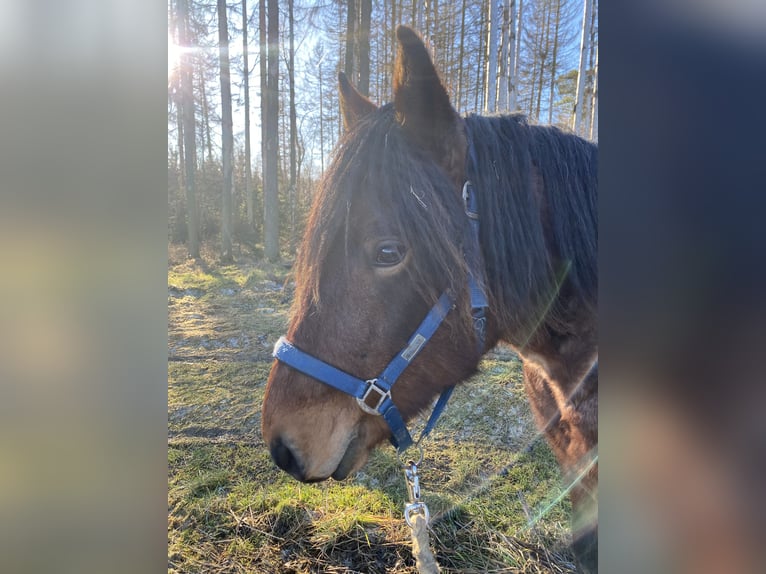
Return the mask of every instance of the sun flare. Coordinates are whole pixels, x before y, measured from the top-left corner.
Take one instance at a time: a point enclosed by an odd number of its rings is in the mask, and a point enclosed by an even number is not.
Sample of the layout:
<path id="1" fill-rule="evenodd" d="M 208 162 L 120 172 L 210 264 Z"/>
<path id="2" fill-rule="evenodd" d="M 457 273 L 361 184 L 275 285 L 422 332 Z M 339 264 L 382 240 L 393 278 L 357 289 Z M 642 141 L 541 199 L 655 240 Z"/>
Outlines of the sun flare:
<path id="1" fill-rule="evenodd" d="M 179 66 L 181 53 L 181 47 L 176 44 L 170 34 L 168 34 L 168 76 L 171 76 Z"/>

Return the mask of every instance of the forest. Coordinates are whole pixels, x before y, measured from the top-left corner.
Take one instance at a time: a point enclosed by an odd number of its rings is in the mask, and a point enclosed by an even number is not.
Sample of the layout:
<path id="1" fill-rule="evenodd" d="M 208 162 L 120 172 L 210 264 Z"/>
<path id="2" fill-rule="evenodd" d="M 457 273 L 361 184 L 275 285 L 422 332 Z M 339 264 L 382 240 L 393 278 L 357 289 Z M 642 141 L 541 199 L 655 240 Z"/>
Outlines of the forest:
<path id="1" fill-rule="evenodd" d="M 417 571 L 410 531 L 401 514 L 408 496 L 395 451 L 375 448 L 363 470 L 346 480 L 303 485 L 276 467 L 262 436 L 261 411 L 275 340 L 286 331 L 295 284 L 291 269 L 314 193 L 343 130 L 338 98 L 338 73 L 343 71 L 358 89 L 378 105 L 391 100 L 396 26 L 411 25 L 426 39 L 454 107 L 462 114 L 524 113 L 531 122 L 549 123 L 596 141 L 598 125 L 598 27 L 595 0 L 407 0 L 233 1 L 169 0 L 168 41 L 168 571 L 189 573 L 272 572 L 357 572 L 410 574 Z M 437 429 L 431 434 L 421 470 L 434 555 L 445 572 L 512 572 L 570 574 L 575 571 L 569 533 L 571 508 L 555 458 L 535 426 L 523 390 L 521 362 L 511 349 L 499 346 L 486 354 L 470 384 L 458 387 Z"/>
<path id="2" fill-rule="evenodd" d="M 223 263 L 232 262 L 239 253 L 273 262 L 294 256 L 316 183 L 330 160 L 333 149 L 341 134 L 337 85 L 338 72 L 343 70 L 361 92 L 379 105 L 390 100 L 396 25 L 407 24 L 418 30 L 427 41 L 455 108 L 462 114 L 522 112 L 533 122 L 553 124 L 595 141 L 598 133 L 598 9 L 596 0 L 410 0 L 276 0 L 240 1 L 168 0 L 168 237 L 170 244 L 185 245 L 189 257 L 198 259 L 203 245 Z"/>

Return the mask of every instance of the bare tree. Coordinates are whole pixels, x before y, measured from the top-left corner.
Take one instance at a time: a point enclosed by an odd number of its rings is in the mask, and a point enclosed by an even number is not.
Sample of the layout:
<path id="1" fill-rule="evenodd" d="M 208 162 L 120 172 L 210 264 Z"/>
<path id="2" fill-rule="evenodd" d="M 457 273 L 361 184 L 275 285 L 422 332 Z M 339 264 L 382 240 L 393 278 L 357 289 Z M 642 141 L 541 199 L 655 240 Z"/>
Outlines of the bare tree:
<path id="1" fill-rule="evenodd" d="M 580 56 L 578 70 L 578 78 L 573 119 L 573 129 L 577 134 L 581 134 L 583 130 L 583 123 L 584 117 L 583 110 L 585 99 L 585 83 L 587 71 L 587 55 L 590 33 L 591 16 L 593 4 L 593 0 L 584 0 L 584 5 L 581 34 L 580 51 Z"/>
<path id="2" fill-rule="evenodd" d="M 424 30 L 425 25 L 424 16 L 424 4 L 426 0 L 414 0 L 415 8 L 415 25 L 416 29 L 420 30 Z"/>
<path id="3" fill-rule="evenodd" d="M 261 174 L 263 201 L 263 207 L 264 225 L 265 223 L 265 180 L 267 149 L 266 146 L 266 127 L 264 119 L 267 113 L 266 100 L 267 84 L 268 82 L 267 73 L 268 51 L 266 15 L 267 9 L 266 4 L 266 0 L 259 0 L 259 67 L 260 91 L 261 149 Z M 265 224 L 263 228 L 265 234 Z"/>
<path id="4" fill-rule="evenodd" d="M 244 128 L 245 150 L 245 190 L 247 223 L 250 229 L 254 229 L 255 225 L 254 191 L 252 188 L 252 171 L 250 129 L 249 71 L 248 56 L 248 31 L 247 0 L 242 0 L 242 29 L 243 51 L 243 78 L 244 100 Z"/>
<path id="5" fill-rule="evenodd" d="M 476 68 L 476 77 L 475 84 L 476 88 L 474 94 L 474 110 L 484 109 L 484 100 L 482 99 L 480 108 L 480 95 L 483 99 L 485 93 L 485 89 L 481 89 L 485 84 L 484 80 L 485 76 L 482 73 L 486 60 L 486 48 L 485 39 L 487 35 L 488 27 L 488 18 L 482 16 L 479 20 L 480 24 L 479 42 L 480 44 L 478 58 L 479 64 Z M 489 0 L 482 0 L 482 8 L 481 13 L 485 15 L 488 11 Z"/>
<path id="6" fill-rule="evenodd" d="M 516 40 L 518 49 L 514 57 L 518 64 L 513 74 L 516 108 L 524 109 L 531 118 L 560 126 L 568 125 L 571 112 L 571 101 L 568 94 L 564 99 L 559 91 L 563 79 L 574 67 L 572 63 L 574 57 L 579 29 L 578 6 L 571 0 L 538 0 L 534 2 L 519 2 L 519 15 L 517 22 L 523 19 L 519 26 L 521 38 Z M 569 80 L 567 75 L 566 85 L 568 89 Z M 565 99 L 570 105 L 564 105 Z"/>
<path id="7" fill-rule="evenodd" d="M 213 163 L 213 157 L 212 140 L 210 123 L 210 109 L 204 74 L 201 68 L 198 76 L 199 84 L 199 92 L 201 100 L 202 124 L 203 150 L 201 154 L 200 163 L 204 175 L 206 163 Z M 204 156 L 204 150 L 207 150 L 207 160 Z"/>
<path id="8" fill-rule="evenodd" d="M 597 41 L 597 15 L 598 7 L 597 0 L 593 0 L 593 7 L 591 11 L 591 18 L 588 51 L 588 62 L 587 66 L 588 72 L 586 76 L 585 101 L 583 105 L 585 117 L 584 118 L 584 128 L 586 132 L 589 132 L 592 121 L 593 103 L 593 94 L 595 87 L 595 64 Z"/>
<path id="9" fill-rule="evenodd" d="M 497 92 L 498 60 L 498 44 L 500 21 L 497 0 L 488 0 L 487 38 L 486 59 L 487 64 L 485 74 L 485 93 L 484 110 L 487 112 L 495 112 L 496 108 Z"/>
<path id="10" fill-rule="evenodd" d="M 202 240 L 219 233 L 236 242 L 233 224 L 239 213 L 257 234 L 255 241 L 268 244 L 269 257 L 292 250 L 295 237 L 299 237 L 313 178 L 326 164 L 327 154 L 341 133 L 334 75 L 348 65 L 356 87 L 383 103 L 389 96 L 395 24 L 423 21 L 424 33 L 456 107 L 462 111 L 525 109 L 532 119 L 546 119 L 558 125 L 570 125 L 575 98 L 583 0 L 462 0 L 455 2 L 432 0 L 339 0 L 321 3 L 283 2 L 283 46 L 279 46 L 279 67 L 269 71 L 269 45 L 276 49 L 276 34 L 268 32 L 270 0 L 228 0 L 227 15 L 243 20 L 229 30 L 229 40 L 242 43 L 242 62 L 229 53 L 230 89 L 242 88 L 245 102 L 230 102 L 233 122 L 231 209 L 221 207 L 221 175 L 228 178 L 229 149 L 223 154 L 218 134 L 228 130 L 225 107 L 228 96 L 222 81 L 216 3 L 170 0 L 173 25 L 180 26 L 179 14 L 187 11 L 186 40 L 199 48 L 185 58 L 194 64 L 183 90 L 179 73 L 170 84 L 168 123 L 171 130 L 169 163 L 179 168 L 172 185 L 174 237 L 182 239 L 187 230 L 193 237 L 195 213 L 198 250 Z M 583 114 L 581 133 L 597 135 L 597 24 L 595 0 L 591 0 L 591 21 L 580 108 Z M 261 68 L 261 109 L 250 116 L 252 64 Z M 302 39 L 315 37 L 324 48 L 304 59 L 300 57 Z M 248 35 L 252 33 L 264 51 L 259 62 L 254 63 Z M 265 241 L 264 226 L 282 226 L 282 233 Z M 281 90 L 271 101 L 274 70 Z M 252 147 L 252 138 L 260 135 L 260 156 Z M 263 130 L 254 136 L 250 126 Z M 194 174 L 187 186 L 187 170 Z M 270 132 L 275 114 L 275 136 Z M 266 187 L 271 199 L 265 203 Z"/>
<path id="11" fill-rule="evenodd" d="M 370 76 L 370 43 L 371 41 L 370 32 L 372 5 L 371 0 L 360 0 L 360 19 L 357 40 L 359 55 L 359 78 L 358 89 L 364 96 L 369 96 Z"/>
<path id="12" fill-rule="evenodd" d="M 551 66 L 549 84 L 549 96 L 548 117 L 547 121 L 550 125 L 553 121 L 553 113 L 554 91 L 557 79 L 559 39 L 559 31 L 561 15 L 561 6 L 562 0 L 555 0 L 555 13 L 552 37 L 553 45 Z"/>
<path id="13" fill-rule="evenodd" d="M 289 54 L 288 67 L 290 131 L 290 181 L 289 185 L 290 213 L 290 253 L 295 254 L 297 232 L 296 227 L 296 206 L 297 184 L 297 124 L 295 94 L 295 75 L 294 70 L 295 64 L 294 29 L 295 25 L 294 18 L 294 0 L 288 0 L 289 40 Z"/>
<path id="14" fill-rule="evenodd" d="M 501 54 L 498 64 L 497 95 L 497 108 L 500 110 L 507 110 L 509 105 L 508 96 L 510 81 L 508 76 L 510 71 L 509 60 L 510 45 L 512 36 L 512 29 L 510 5 L 513 1 L 507 3 L 503 2 L 502 11 L 502 21 L 500 33 L 500 50 Z"/>
<path id="15" fill-rule="evenodd" d="M 325 147 L 324 124 L 324 112 L 323 73 L 323 69 L 322 65 L 326 55 L 323 44 L 320 41 L 316 46 L 315 51 L 317 58 L 316 67 L 317 65 L 319 96 L 319 116 L 320 138 L 320 168 L 322 173 L 324 172 L 325 164 Z"/>
<path id="16" fill-rule="evenodd" d="M 182 49 L 180 72 L 181 98 L 183 121 L 183 131 L 185 154 L 185 174 L 188 252 L 190 256 L 196 259 L 200 258 L 199 230 L 200 226 L 196 198 L 195 174 L 196 170 L 196 138 L 193 90 L 192 84 L 193 78 L 192 70 L 193 62 L 189 32 L 189 14 L 187 0 L 178 0 L 177 8 L 179 15 L 179 38 Z"/>
<path id="17" fill-rule="evenodd" d="M 266 88 L 263 94 L 266 100 L 265 113 L 263 118 L 265 149 L 265 155 L 263 163 L 264 179 L 264 247 L 265 255 L 271 262 L 279 260 L 279 207 L 278 184 L 278 121 L 279 117 L 278 84 L 279 38 L 278 19 L 279 9 L 277 0 L 268 0 L 267 15 L 267 35 L 268 47 Z"/>
<path id="18" fill-rule="evenodd" d="M 595 61 L 593 73 L 593 85 L 591 107 L 591 120 L 589 128 L 589 139 L 596 141 L 598 140 L 598 44 L 595 47 Z"/>
<path id="19" fill-rule="evenodd" d="M 551 9 L 550 2 L 546 2 L 542 8 L 542 21 L 537 38 L 538 38 L 537 50 L 536 54 L 539 68 L 538 69 L 536 91 L 536 102 L 534 114 L 534 118 L 540 122 L 542 96 L 546 65 L 547 65 L 549 48 L 548 39 L 548 31 L 550 20 L 550 15 Z"/>
<path id="20" fill-rule="evenodd" d="M 354 60 L 357 49 L 356 41 L 357 7 L 358 0 L 348 0 L 347 5 L 346 43 L 345 54 L 345 74 L 352 82 L 356 83 Z"/>
<path id="21" fill-rule="evenodd" d="M 175 106 L 174 117 L 176 128 L 177 168 L 177 184 L 178 190 L 185 190 L 185 183 L 184 172 L 185 168 L 183 134 L 183 110 L 181 98 L 180 71 L 176 66 L 176 71 L 169 79 L 168 95 L 169 101 L 169 116 Z M 184 237 L 186 221 L 180 217 L 180 213 L 186 213 L 181 209 L 177 209 L 170 212 L 176 211 L 172 221 L 173 237 L 177 239 Z M 175 12 L 171 14 L 170 20 L 174 34 L 174 42 L 179 46 L 180 20 L 177 5 Z M 175 62 L 177 66 L 181 62 Z"/>
<path id="22" fill-rule="evenodd" d="M 509 36 L 508 41 L 508 47 L 507 64 L 508 70 L 507 77 L 508 109 L 512 111 L 517 109 L 517 83 L 516 79 L 517 69 L 517 39 L 516 0 L 510 0 L 508 12 L 509 13 L 508 32 Z"/>
<path id="23" fill-rule="evenodd" d="M 225 263 L 233 261 L 231 229 L 232 213 L 232 197 L 233 175 L 232 167 L 233 153 L 233 130 L 230 74 L 228 26 L 227 9 L 225 0 L 217 0 L 219 44 L 219 52 L 222 116 L 222 165 L 223 177 L 222 200 L 222 244 L 221 261 Z"/>
<path id="24" fill-rule="evenodd" d="M 511 99 L 511 109 L 515 110 L 520 108 L 519 99 L 519 84 L 518 77 L 520 74 L 519 60 L 521 51 L 523 12 L 524 0 L 518 0 L 518 11 L 516 19 L 515 34 L 515 41 L 514 45 L 515 49 L 511 66 L 513 70 L 511 77 L 514 85 L 512 90 L 510 90 L 509 99 Z"/>
<path id="25" fill-rule="evenodd" d="M 464 88 L 463 83 L 464 57 L 465 22 L 466 16 L 466 0 L 462 0 L 461 9 L 461 22 L 459 46 L 458 61 L 458 78 L 456 104 L 459 111 L 462 109 Z"/>

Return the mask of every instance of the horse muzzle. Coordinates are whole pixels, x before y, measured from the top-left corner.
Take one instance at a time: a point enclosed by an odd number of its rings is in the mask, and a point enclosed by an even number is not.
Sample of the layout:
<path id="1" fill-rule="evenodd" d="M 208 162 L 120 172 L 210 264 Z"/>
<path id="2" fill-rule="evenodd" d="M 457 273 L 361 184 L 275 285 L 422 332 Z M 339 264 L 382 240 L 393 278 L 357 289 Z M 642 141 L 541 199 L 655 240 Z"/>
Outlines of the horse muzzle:
<path id="1" fill-rule="evenodd" d="M 308 473 L 300 456 L 285 440 L 278 436 L 271 441 L 270 452 L 272 458 L 277 466 L 297 480 L 306 483 L 314 483 L 324 481 L 331 477 L 336 480 L 343 480 L 356 470 L 362 466 L 367 459 L 367 454 L 362 441 L 355 437 L 348 444 L 336 468 L 326 475 L 316 475 Z"/>

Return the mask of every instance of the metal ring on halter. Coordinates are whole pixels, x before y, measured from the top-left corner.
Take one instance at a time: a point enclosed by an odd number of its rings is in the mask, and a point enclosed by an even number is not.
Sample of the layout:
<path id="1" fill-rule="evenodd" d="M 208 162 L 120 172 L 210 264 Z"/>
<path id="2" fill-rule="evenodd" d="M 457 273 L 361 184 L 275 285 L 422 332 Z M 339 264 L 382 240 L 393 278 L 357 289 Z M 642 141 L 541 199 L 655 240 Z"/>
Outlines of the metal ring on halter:
<path id="1" fill-rule="evenodd" d="M 424 451 L 422 446 L 418 442 L 401 452 L 397 451 L 397 456 L 400 464 L 402 468 L 405 468 L 408 464 L 413 463 L 417 466 L 419 466 L 423 460 L 424 456 Z M 419 452 L 418 460 L 414 461 L 404 456 L 404 454 L 414 448 L 417 448 Z"/>
<path id="2" fill-rule="evenodd" d="M 360 408 L 364 411 L 370 414 L 380 416 L 382 413 L 378 410 L 386 400 L 391 398 L 390 391 L 382 388 L 378 385 L 378 379 L 374 378 L 366 381 L 367 385 L 368 385 L 362 397 L 356 397 L 356 400 Z M 373 391 L 379 396 L 372 398 L 376 401 L 374 406 L 370 406 L 367 401 Z"/>
<path id="3" fill-rule="evenodd" d="M 412 516 L 415 514 L 420 514 L 424 517 L 426 525 L 430 522 L 430 514 L 428 508 L 426 504 L 422 502 L 415 502 L 417 503 L 412 503 L 405 506 L 404 514 L 405 520 L 409 527 L 414 529 L 414 526 L 412 522 Z"/>

